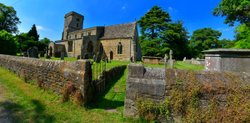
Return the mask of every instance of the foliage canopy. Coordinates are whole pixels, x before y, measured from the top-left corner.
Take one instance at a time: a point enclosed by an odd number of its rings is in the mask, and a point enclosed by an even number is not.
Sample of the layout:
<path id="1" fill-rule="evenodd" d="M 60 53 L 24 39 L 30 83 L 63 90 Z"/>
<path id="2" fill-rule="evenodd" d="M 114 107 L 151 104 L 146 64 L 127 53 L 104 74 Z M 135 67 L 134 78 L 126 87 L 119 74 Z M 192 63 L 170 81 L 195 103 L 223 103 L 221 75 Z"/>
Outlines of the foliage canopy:
<path id="1" fill-rule="evenodd" d="M 240 24 L 245 24 L 250 25 L 250 1 L 248 0 L 222 0 L 220 4 L 214 9 L 213 14 L 217 16 L 226 16 L 225 23 L 233 26 L 235 21 L 242 23 Z"/>
<path id="2" fill-rule="evenodd" d="M 0 30 L 5 30 L 10 33 L 17 33 L 18 31 L 17 23 L 18 24 L 20 23 L 19 19 L 16 15 L 16 12 L 13 7 L 4 5 L 5 4 L 0 3 Z"/>
<path id="3" fill-rule="evenodd" d="M 218 48 L 219 46 L 219 37 L 220 37 L 222 33 L 216 30 L 214 30 L 211 28 L 201 28 L 203 29 L 199 29 L 193 32 L 193 35 L 191 37 L 190 44 L 189 44 L 192 49 L 192 53 L 194 53 L 194 56 L 201 57 L 202 54 L 200 53 L 204 50 L 207 50 L 213 48 Z"/>

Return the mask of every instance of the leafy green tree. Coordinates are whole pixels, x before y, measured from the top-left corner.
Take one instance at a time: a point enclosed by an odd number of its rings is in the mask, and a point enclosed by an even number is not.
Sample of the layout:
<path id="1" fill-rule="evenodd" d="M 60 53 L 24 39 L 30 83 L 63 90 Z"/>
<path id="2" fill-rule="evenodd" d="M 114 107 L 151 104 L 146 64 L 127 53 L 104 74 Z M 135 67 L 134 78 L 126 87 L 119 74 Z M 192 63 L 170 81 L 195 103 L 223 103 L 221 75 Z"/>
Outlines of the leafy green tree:
<path id="1" fill-rule="evenodd" d="M 161 40 L 160 38 L 155 38 L 151 40 L 143 40 L 141 41 L 142 53 L 143 56 L 161 56 L 160 52 L 161 48 L 160 44 Z"/>
<path id="2" fill-rule="evenodd" d="M 172 49 L 174 54 L 173 54 L 176 59 L 183 59 L 185 57 L 190 57 L 190 54 L 188 46 L 188 34 L 187 30 L 183 27 L 183 23 L 180 21 L 179 21 L 175 23 L 169 23 L 167 27 L 167 29 L 162 32 L 161 37 L 163 40 L 163 44 L 161 49 L 163 49 L 162 53 L 161 51 L 161 56 L 168 52 L 169 52 L 170 49 Z"/>
<path id="3" fill-rule="evenodd" d="M 219 40 L 218 44 L 218 48 L 233 48 L 235 44 L 235 41 L 227 39 L 221 39 L 223 40 Z"/>
<path id="4" fill-rule="evenodd" d="M 37 32 L 36 25 L 34 24 L 33 23 L 32 27 L 28 33 L 27 33 L 29 37 L 33 37 L 34 41 L 38 41 L 39 40 L 39 36 Z"/>
<path id="5" fill-rule="evenodd" d="M 158 56 L 162 57 L 172 49 L 174 52 L 174 56 L 176 59 L 180 59 L 187 55 L 188 47 L 187 43 L 188 39 L 188 35 L 187 37 L 188 32 L 186 30 L 183 26 L 182 22 L 178 22 L 176 23 L 172 22 L 169 14 L 161 8 L 157 6 L 153 6 L 152 9 L 143 16 L 141 18 L 138 22 L 140 27 L 141 27 L 141 34 L 140 41 L 142 48 L 142 55 L 147 56 Z"/>
<path id="6" fill-rule="evenodd" d="M 196 57 L 200 57 L 202 56 L 202 52 L 203 50 L 207 50 L 213 48 L 218 48 L 219 46 L 219 42 L 218 42 L 220 35 L 221 37 L 221 32 L 220 32 L 216 30 L 214 30 L 210 28 L 201 28 L 203 29 L 199 29 L 193 32 L 193 35 L 191 37 L 190 44 L 189 44 L 193 54 Z"/>
<path id="7" fill-rule="evenodd" d="M 161 34 L 159 33 L 167 28 L 168 21 L 169 23 L 171 21 L 170 16 L 170 15 L 161 8 L 158 6 L 153 6 L 149 12 L 148 12 L 143 16 L 142 16 L 138 22 L 140 27 L 141 27 L 141 32 L 143 40 L 144 39 L 152 39 L 156 38 Z"/>
<path id="8" fill-rule="evenodd" d="M 234 48 L 246 49 L 250 49 L 250 27 L 245 24 L 241 24 L 243 25 L 238 26 L 236 30 L 236 40 L 237 40 L 235 44 Z"/>
<path id="9" fill-rule="evenodd" d="M 217 16 L 224 16 L 226 17 L 225 22 L 226 23 L 230 25 L 233 25 L 235 21 L 240 22 L 242 24 L 246 23 L 244 24 L 250 25 L 250 1 L 248 0 L 222 0 L 220 4 L 214 9 L 213 14 Z"/>
<path id="10" fill-rule="evenodd" d="M 0 54 L 3 54 L 16 55 L 17 51 L 17 45 L 18 45 L 14 36 L 6 31 L 5 30 L 1 30 L 0 33 Z"/>
<path id="11" fill-rule="evenodd" d="M 18 24 L 20 23 L 19 19 L 16 15 L 16 12 L 13 7 L 4 5 L 5 4 L 0 3 L 0 30 L 5 30 L 10 33 L 17 33 L 18 31 L 17 23 Z"/>
<path id="12" fill-rule="evenodd" d="M 19 51 L 22 52 L 26 52 L 29 47 L 28 43 L 26 42 L 30 42 L 34 40 L 28 36 L 27 33 L 20 33 L 22 34 L 16 35 L 16 38 L 19 44 Z"/>
<path id="13" fill-rule="evenodd" d="M 51 40 L 47 38 L 44 38 L 40 40 L 41 43 L 45 43 L 43 44 L 50 45 L 48 44 L 52 41 Z"/>

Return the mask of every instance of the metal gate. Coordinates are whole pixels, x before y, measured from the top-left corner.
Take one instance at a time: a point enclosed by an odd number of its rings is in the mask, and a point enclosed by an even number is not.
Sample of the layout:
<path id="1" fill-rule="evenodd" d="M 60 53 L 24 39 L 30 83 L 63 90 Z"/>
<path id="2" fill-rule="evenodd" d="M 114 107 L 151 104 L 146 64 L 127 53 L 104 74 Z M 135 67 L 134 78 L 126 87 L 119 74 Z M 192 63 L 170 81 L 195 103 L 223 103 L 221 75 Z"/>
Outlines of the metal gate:
<path id="1" fill-rule="evenodd" d="M 106 61 L 104 60 L 100 60 L 99 62 L 97 61 L 93 61 L 92 64 L 92 80 L 95 90 L 95 92 L 100 93 L 98 92 L 103 92 L 105 89 L 106 83 L 105 79 L 106 67 Z"/>

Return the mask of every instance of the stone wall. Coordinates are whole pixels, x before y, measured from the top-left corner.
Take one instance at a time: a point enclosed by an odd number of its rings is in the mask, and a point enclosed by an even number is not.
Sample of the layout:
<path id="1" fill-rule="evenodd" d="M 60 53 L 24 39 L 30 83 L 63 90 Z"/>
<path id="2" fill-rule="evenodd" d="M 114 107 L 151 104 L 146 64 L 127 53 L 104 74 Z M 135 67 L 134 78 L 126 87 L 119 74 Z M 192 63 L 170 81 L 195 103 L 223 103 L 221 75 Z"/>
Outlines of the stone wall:
<path id="1" fill-rule="evenodd" d="M 62 93 L 63 89 L 67 83 L 73 83 L 74 86 L 78 91 L 79 89 L 83 99 L 84 104 L 85 103 L 91 99 L 92 92 L 91 81 L 91 66 L 89 61 L 83 60 L 79 60 L 75 62 L 59 61 L 45 60 L 14 56 L 4 55 L 0 55 L 0 66 L 10 70 L 26 80 L 26 81 L 30 80 L 34 80 L 38 82 L 39 86 L 41 86 L 44 88 L 50 89 L 58 93 Z"/>
<path id="2" fill-rule="evenodd" d="M 138 111 L 136 106 L 138 99 L 149 99 L 154 101 L 158 103 L 164 101 L 164 100 L 173 98 L 172 92 L 176 89 L 184 89 L 183 92 L 184 93 L 192 88 L 196 89 L 196 83 L 201 89 L 202 95 L 198 100 L 200 107 L 208 107 L 209 103 L 212 99 L 216 99 L 218 104 L 224 107 L 227 101 L 227 96 L 228 92 L 234 90 L 236 91 L 241 88 L 245 89 L 250 86 L 250 74 L 246 73 L 223 72 L 215 71 L 191 71 L 170 69 L 164 70 L 165 69 L 150 68 L 146 68 L 142 65 L 130 64 L 128 68 L 129 70 L 126 88 L 126 92 L 125 107 L 124 114 L 127 116 L 138 116 Z M 247 93 L 250 91 L 242 91 Z M 234 88 L 231 87 L 234 86 Z"/>
<path id="3" fill-rule="evenodd" d="M 139 98 L 149 98 L 157 101 L 161 101 L 165 99 L 166 84 L 165 79 L 165 71 L 164 69 L 156 68 L 144 68 L 144 66 L 140 64 L 130 64 L 128 68 L 128 72 L 129 70 L 126 86 L 126 90 L 125 109 L 125 115 L 128 116 L 135 116 L 137 113 L 136 104 L 136 100 Z"/>

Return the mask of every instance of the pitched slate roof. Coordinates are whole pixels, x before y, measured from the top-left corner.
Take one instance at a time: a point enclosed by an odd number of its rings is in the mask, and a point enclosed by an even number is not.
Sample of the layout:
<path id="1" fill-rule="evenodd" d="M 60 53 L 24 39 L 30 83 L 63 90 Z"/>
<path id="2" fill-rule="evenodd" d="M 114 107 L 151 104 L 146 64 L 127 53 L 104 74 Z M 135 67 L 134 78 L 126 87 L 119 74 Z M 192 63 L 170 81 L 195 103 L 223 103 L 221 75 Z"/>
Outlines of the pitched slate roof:
<path id="1" fill-rule="evenodd" d="M 124 38 L 129 38 L 134 36 L 134 32 L 136 28 L 136 22 L 131 22 L 133 23 L 119 24 L 120 25 L 105 26 L 104 30 L 104 34 L 103 37 L 99 38 L 102 39 L 109 39 Z"/>

